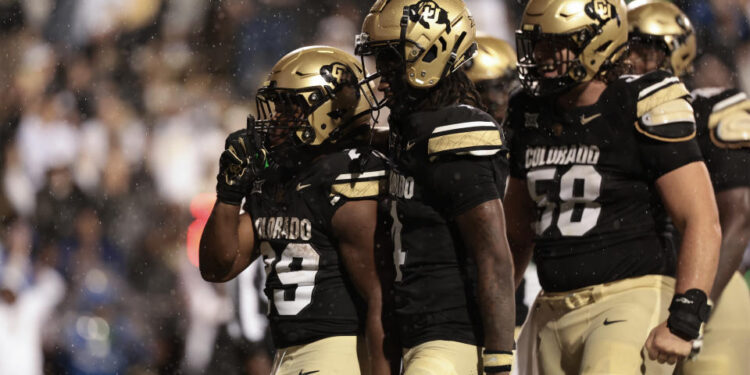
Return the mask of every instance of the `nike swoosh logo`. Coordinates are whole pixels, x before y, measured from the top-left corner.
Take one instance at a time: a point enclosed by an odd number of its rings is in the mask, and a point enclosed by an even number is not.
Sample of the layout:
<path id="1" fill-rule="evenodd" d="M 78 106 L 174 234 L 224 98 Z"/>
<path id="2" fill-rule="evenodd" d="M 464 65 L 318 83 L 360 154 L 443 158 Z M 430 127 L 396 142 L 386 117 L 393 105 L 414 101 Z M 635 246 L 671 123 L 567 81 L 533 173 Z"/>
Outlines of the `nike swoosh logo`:
<path id="1" fill-rule="evenodd" d="M 405 150 L 408 151 L 415 146 L 416 142 L 414 141 L 410 141 L 408 142 L 407 142 Z"/>
<path id="2" fill-rule="evenodd" d="M 580 119 L 581 125 L 585 125 L 591 121 L 601 116 L 601 113 L 597 113 L 588 117 L 586 117 L 583 115 L 581 115 Z"/>
<path id="3" fill-rule="evenodd" d="M 301 190 L 311 186 L 311 184 L 304 184 L 298 183 L 297 188 L 296 186 L 296 191 L 301 191 Z"/>
<path id="4" fill-rule="evenodd" d="M 605 326 L 608 325 L 621 322 L 625 322 L 627 320 L 617 320 L 609 321 L 605 318 L 604 324 Z"/>
<path id="5" fill-rule="evenodd" d="M 301 369 L 299 375 L 308 375 L 317 373 L 321 372 L 318 370 L 310 371 L 306 372 L 302 372 L 304 371 L 302 370 Z"/>

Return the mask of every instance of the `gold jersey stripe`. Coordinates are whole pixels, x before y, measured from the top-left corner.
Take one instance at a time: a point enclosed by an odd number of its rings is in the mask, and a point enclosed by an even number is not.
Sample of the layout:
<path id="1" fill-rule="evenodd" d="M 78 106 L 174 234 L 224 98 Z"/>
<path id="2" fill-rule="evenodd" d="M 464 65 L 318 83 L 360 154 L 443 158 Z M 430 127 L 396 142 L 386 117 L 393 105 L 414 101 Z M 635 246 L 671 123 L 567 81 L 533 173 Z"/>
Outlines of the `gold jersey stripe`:
<path id="1" fill-rule="evenodd" d="M 457 133 L 449 134 L 430 138 L 428 142 L 428 155 L 449 151 L 459 151 L 468 148 L 493 146 L 498 148 L 502 146 L 501 136 L 499 130 L 494 129 L 492 130 L 481 130 Z"/>
<path id="2" fill-rule="evenodd" d="M 380 180 L 363 181 L 351 183 L 339 183 L 333 184 L 331 189 L 333 194 L 338 194 L 350 198 L 359 198 L 376 197 L 380 194 L 382 185 L 385 181 L 385 179 L 378 179 Z"/>
<path id="3" fill-rule="evenodd" d="M 679 83 L 680 84 L 674 84 L 658 91 L 643 99 L 638 101 L 637 106 L 637 117 L 639 118 L 661 104 L 677 99 L 689 96 L 689 92 L 683 84 Z"/>

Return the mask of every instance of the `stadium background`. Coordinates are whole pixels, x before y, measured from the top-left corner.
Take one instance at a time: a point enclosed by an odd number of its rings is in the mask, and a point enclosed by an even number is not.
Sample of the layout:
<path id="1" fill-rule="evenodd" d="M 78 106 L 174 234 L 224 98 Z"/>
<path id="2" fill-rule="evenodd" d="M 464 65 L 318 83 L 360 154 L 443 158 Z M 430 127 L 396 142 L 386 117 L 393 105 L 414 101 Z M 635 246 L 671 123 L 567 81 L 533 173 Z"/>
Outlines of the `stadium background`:
<path id="1" fill-rule="evenodd" d="M 246 114 L 254 112 L 254 91 L 273 63 L 287 52 L 304 45 L 327 44 L 352 52 L 354 35 L 372 1 L 366 0 L 0 0 L 0 290 L 0 375 L 26 365 L 53 374 L 93 374 L 254 373 L 267 366 L 267 343 L 264 338 L 263 301 L 256 296 L 261 272 L 257 266 L 243 275 L 238 282 L 217 286 L 202 281 L 196 267 L 196 242 L 213 200 L 217 162 L 226 133 L 243 126 Z M 750 0 L 678 0 L 698 31 L 699 49 L 694 85 L 750 87 Z M 511 41 L 522 7 L 514 0 L 466 0 L 481 31 Z"/>

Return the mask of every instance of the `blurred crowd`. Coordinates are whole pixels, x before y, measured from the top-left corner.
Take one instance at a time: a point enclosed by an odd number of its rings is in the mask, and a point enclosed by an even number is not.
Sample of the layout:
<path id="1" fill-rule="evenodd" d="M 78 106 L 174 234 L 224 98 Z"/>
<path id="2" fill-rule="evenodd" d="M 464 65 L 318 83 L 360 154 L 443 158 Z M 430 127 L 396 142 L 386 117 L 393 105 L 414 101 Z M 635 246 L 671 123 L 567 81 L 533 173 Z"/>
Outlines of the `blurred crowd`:
<path id="1" fill-rule="evenodd" d="M 263 320 L 262 270 L 255 265 L 233 283 L 217 286 L 202 281 L 186 242 L 190 223 L 204 221 L 212 201 L 198 198 L 213 194 L 219 156 L 226 134 L 245 125 L 245 117 L 254 111 L 254 92 L 273 63 L 287 52 L 307 44 L 327 44 L 352 52 L 354 36 L 372 0 L 0 0 L 0 374 L 78 374 L 267 373 L 270 350 Z M 678 2 L 694 20 L 702 49 L 695 84 L 750 87 L 750 0 L 687 0 Z M 511 41 L 522 6 L 518 1 L 470 0 L 479 29 Z"/>

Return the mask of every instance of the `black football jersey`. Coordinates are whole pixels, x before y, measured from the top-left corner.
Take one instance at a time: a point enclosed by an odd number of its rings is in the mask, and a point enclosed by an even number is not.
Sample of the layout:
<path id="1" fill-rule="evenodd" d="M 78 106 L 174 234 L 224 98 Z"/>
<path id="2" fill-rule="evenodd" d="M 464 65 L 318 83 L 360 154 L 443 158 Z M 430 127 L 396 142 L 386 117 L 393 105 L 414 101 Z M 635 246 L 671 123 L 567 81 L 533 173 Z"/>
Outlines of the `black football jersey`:
<path id="1" fill-rule="evenodd" d="M 513 131 L 511 143 L 511 176 L 527 181 L 530 196 L 537 202 L 534 257 L 541 285 L 545 291 L 564 291 L 649 274 L 668 274 L 672 259 L 660 243 L 654 217 L 658 195 L 653 182 L 665 173 L 702 158 L 694 138 L 695 125 L 688 92 L 678 79 L 661 70 L 641 76 L 624 76 L 609 85 L 594 105 L 560 110 L 551 99 L 536 98 L 520 91 L 511 101 L 508 122 Z"/>
<path id="2" fill-rule="evenodd" d="M 338 251 L 337 241 L 332 233 L 331 220 L 336 210 L 348 201 L 366 199 L 376 200 L 384 190 L 387 177 L 384 158 L 368 148 L 360 147 L 325 155 L 313 161 L 296 173 L 270 172 L 264 180 L 256 183 L 245 204 L 245 210 L 250 213 L 254 225 L 256 241 L 264 261 L 267 279 L 264 291 L 270 303 L 268 313 L 272 336 L 276 347 L 281 348 L 308 343 L 331 336 L 356 335 L 362 325 L 360 315 L 363 311 L 363 303 L 349 279 Z"/>
<path id="3" fill-rule="evenodd" d="M 697 139 L 708 169 L 715 192 L 742 186 L 750 186 L 750 102 L 746 94 L 735 89 L 715 88 L 703 88 L 692 91 L 697 129 Z"/>
<path id="4" fill-rule="evenodd" d="M 449 340 L 481 345 L 483 341 L 481 322 L 475 299 L 476 269 L 464 246 L 454 218 L 481 203 L 502 197 L 508 173 L 506 151 L 499 126 L 488 114 L 470 106 L 458 105 L 435 111 L 414 113 L 401 119 L 390 118 L 390 155 L 393 165 L 389 180 L 389 207 L 393 222 L 391 230 L 396 268 L 395 298 L 402 343 L 407 348 L 431 340 Z"/>

